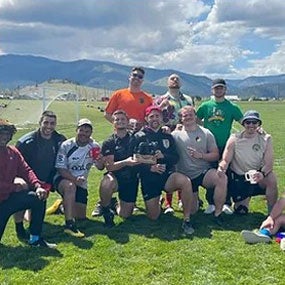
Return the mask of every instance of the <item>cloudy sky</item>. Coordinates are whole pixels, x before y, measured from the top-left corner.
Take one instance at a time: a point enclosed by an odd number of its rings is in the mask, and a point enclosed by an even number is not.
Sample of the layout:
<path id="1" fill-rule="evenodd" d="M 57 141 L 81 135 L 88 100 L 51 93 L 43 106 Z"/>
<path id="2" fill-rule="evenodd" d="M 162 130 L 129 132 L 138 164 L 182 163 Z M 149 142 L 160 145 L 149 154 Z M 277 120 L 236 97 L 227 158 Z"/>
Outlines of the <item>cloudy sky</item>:
<path id="1" fill-rule="evenodd" d="M 138 65 L 163 69 L 173 69 L 197 75 L 205 75 L 209 77 L 242 78 L 253 75 L 273 75 L 285 73 L 285 0 L 144 0 L 140 1 L 128 0 L 0 0 L 0 54 L 26 54 L 43 56 L 64 61 L 70 61 L 80 59 L 103 60 L 129 65 Z"/>

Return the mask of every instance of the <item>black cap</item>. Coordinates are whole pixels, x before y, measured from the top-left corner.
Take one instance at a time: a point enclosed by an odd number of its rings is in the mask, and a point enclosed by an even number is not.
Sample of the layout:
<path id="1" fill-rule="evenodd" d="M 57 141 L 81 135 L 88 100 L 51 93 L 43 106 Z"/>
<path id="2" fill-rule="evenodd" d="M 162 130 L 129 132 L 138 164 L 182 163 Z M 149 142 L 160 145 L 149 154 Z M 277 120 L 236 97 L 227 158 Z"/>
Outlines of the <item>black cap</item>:
<path id="1" fill-rule="evenodd" d="M 218 87 L 219 86 L 226 87 L 226 83 L 224 79 L 223 79 L 217 78 L 219 79 L 214 79 L 212 83 L 212 88 Z"/>

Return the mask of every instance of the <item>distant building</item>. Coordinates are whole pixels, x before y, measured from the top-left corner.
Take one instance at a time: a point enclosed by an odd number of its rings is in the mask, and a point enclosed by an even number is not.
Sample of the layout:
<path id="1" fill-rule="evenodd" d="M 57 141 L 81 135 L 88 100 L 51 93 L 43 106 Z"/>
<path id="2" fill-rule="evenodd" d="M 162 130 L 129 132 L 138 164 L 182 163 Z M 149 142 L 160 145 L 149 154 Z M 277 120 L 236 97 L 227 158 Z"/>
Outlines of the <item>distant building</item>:
<path id="1" fill-rule="evenodd" d="M 241 101 L 241 99 L 237 96 L 239 95 L 227 95 L 224 97 L 228 100 L 233 101 Z M 214 97 L 212 94 L 211 99 L 214 99 Z"/>

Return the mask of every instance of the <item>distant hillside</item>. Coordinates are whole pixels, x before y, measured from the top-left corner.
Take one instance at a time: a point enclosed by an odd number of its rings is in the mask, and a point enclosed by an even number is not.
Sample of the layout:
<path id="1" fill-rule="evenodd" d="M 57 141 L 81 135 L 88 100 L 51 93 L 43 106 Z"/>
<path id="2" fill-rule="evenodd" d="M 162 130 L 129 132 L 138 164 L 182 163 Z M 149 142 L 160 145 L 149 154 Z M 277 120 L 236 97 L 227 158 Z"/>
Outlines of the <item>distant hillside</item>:
<path id="1" fill-rule="evenodd" d="M 111 90 L 126 87 L 128 83 L 128 77 L 131 67 L 109 62 L 86 60 L 80 60 L 69 62 L 63 62 L 42 57 L 14 55 L 4 55 L 0 57 L 0 88 L 15 88 L 19 86 L 34 85 L 53 79 L 66 79 L 82 85 L 98 88 Z M 166 90 L 166 80 L 169 75 L 174 72 L 180 75 L 183 81 L 183 92 L 196 96 L 210 96 L 211 79 L 205 76 L 199 76 L 188 74 L 173 70 L 164 70 L 145 68 L 146 74 L 143 89 L 152 94 L 163 94 Z M 228 93 L 240 95 L 242 97 L 249 97 L 253 96 L 260 97 L 285 97 L 285 75 L 279 75 L 277 76 L 251 77 L 240 80 L 227 80 L 228 84 Z"/>

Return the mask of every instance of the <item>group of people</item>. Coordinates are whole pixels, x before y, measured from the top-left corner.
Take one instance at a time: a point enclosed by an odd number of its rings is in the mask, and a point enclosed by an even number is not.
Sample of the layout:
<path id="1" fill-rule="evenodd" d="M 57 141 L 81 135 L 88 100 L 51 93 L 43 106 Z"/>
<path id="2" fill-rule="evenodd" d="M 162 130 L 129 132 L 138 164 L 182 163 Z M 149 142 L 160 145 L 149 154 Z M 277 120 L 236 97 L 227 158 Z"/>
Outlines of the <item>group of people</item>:
<path id="1" fill-rule="evenodd" d="M 57 120 L 56 115 L 51 111 L 44 111 L 39 122 L 39 129 L 25 135 L 19 139 L 15 147 L 8 145 L 16 131 L 15 126 L 4 119 L 0 121 L 0 241 L 10 216 L 14 214 L 16 233 L 19 238 L 27 240 L 31 246 L 56 247 L 40 237 L 46 209 L 46 200 L 50 191 L 57 191 L 62 198 L 65 218 L 64 233 L 80 238 L 86 235 L 77 228 L 76 220 L 85 219 L 88 197 L 87 180 L 90 169 L 94 164 L 99 170 L 107 169 L 101 180 L 99 190 L 100 201 L 94 211 L 103 216 L 106 227 L 115 226 L 114 219 L 115 214 L 127 219 L 135 209 L 139 185 L 140 184 L 148 218 L 155 220 L 160 216 L 164 200 L 163 191 L 166 192 L 165 213 L 173 213 L 172 194 L 177 190 L 179 205 L 183 210 L 182 228 L 185 234 L 191 235 L 194 231 L 190 218 L 200 208 L 199 186 L 206 188 L 206 198 L 208 204 L 205 214 L 213 214 L 214 221 L 219 225 L 223 225 L 223 214 L 248 214 L 250 197 L 257 195 L 266 195 L 269 216 L 261 225 L 260 231 L 243 231 L 242 236 L 248 243 L 261 242 L 268 242 L 285 222 L 282 211 L 285 207 L 284 197 L 277 202 L 278 191 L 276 178 L 273 172 L 273 149 L 271 136 L 261 128 L 262 122 L 259 112 L 252 110 L 242 113 L 239 107 L 225 98 L 226 90 L 226 82 L 222 79 L 213 80 L 212 89 L 213 99 L 203 102 L 196 111 L 193 98 L 181 92 L 181 78 L 176 74 L 171 74 L 168 79 L 168 92 L 156 99 L 141 90 L 145 72 L 142 67 L 136 67 L 131 70 L 128 88 L 115 91 L 107 104 L 104 117 L 113 124 L 114 132 L 101 146 L 92 138 L 93 125 L 89 119 L 81 119 L 76 126 L 76 137 L 68 139 L 55 131 Z M 30 209 L 30 218 L 29 236 L 23 224 L 24 211 Z M 243 126 L 242 132 L 231 134 L 232 125 L 235 120 Z M 118 192 L 118 203 L 113 196 L 114 192 Z"/>

